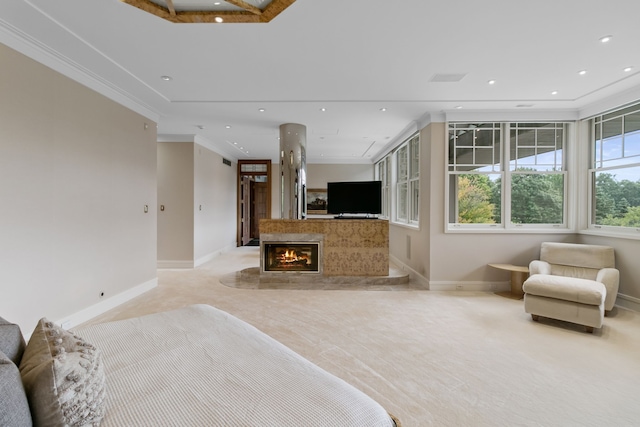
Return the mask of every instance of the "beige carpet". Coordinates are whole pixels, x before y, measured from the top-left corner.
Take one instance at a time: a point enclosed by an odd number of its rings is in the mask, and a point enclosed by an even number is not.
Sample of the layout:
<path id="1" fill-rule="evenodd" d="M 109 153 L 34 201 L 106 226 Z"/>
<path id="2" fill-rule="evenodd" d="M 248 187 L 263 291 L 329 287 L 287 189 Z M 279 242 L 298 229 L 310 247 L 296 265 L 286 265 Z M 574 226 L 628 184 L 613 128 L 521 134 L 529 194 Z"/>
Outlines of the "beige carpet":
<path id="1" fill-rule="evenodd" d="M 256 290 L 231 288 L 220 284 L 218 277 L 258 264 L 258 247 L 242 247 L 229 252 L 194 270 L 160 270 L 157 288 L 95 319 L 91 323 L 124 318 L 175 308 L 194 303 L 206 303 L 227 311 L 257 327 L 317 364 L 367 393 L 400 419 L 405 426 L 640 426 L 640 313 L 616 308 L 603 327 L 592 335 L 584 333 L 581 327 L 555 321 L 533 322 L 523 309 L 523 302 L 481 292 L 440 292 L 406 289 L 394 291 L 350 290 Z"/>

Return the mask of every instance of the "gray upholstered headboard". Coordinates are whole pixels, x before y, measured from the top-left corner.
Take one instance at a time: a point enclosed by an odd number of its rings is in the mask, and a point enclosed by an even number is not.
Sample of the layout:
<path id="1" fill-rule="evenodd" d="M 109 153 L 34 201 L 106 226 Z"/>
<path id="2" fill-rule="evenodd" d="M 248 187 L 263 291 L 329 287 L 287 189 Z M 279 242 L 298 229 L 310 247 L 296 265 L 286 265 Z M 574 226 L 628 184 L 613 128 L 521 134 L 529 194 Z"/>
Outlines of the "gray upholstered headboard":
<path id="1" fill-rule="evenodd" d="M 15 364 L 19 366 L 21 358 L 25 348 L 25 341 L 18 325 L 11 323 L 0 317 L 0 350 Z"/>
<path id="2" fill-rule="evenodd" d="M 0 425 L 5 426 L 32 426 L 32 421 L 28 401 L 25 392 L 18 367 L 25 349 L 25 341 L 18 325 L 11 323 L 0 317 L 0 401 L 3 403 L 0 406 Z"/>

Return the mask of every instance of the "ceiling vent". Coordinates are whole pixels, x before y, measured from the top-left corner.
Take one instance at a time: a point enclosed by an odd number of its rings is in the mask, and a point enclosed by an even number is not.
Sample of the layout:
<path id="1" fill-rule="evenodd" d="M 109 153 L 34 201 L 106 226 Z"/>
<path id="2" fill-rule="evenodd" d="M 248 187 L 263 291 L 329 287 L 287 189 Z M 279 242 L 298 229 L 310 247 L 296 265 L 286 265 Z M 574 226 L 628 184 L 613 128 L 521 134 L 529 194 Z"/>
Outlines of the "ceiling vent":
<path id="1" fill-rule="evenodd" d="M 455 74 L 454 74 L 448 73 L 450 74 L 436 74 L 428 81 L 433 82 L 458 82 L 462 80 L 467 74 L 465 73 L 459 74 L 461 73 Z"/>

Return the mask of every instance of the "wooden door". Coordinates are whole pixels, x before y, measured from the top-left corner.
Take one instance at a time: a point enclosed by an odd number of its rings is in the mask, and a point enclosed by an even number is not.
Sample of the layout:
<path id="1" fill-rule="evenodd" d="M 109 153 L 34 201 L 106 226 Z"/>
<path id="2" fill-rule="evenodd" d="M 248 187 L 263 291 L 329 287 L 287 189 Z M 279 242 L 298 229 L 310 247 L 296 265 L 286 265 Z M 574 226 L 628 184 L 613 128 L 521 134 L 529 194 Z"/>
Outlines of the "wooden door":
<path id="1" fill-rule="evenodd" d="M 250 231 L 251 227 L 250 210 L 250 178 L 247 176 L 242 176 L 240 180 L 240 193 L 239 197 L 240 207 L 240 240 L 242 246 L 248 244 L 251 239 L 251 235 Z"/>
<path id="2" fill-rule="evenodd" d="M 268 218 L 267 213 L 267 207 L 268 187 L 266 182 L 252 182 L 252 195 L 251 200 L 252 204 L 251 215 L 251 236 L 254 238 L 259 238 L 260 233 L 259 228 L 259 220 L 261 219 Z"/>

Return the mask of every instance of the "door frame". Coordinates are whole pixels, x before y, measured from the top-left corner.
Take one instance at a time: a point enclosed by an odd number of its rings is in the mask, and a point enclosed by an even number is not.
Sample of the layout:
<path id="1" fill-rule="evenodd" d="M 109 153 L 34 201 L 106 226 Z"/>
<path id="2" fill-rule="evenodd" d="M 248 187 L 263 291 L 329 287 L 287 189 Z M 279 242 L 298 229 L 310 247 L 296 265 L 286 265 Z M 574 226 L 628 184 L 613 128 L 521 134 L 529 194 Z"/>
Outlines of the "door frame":
<path id="1" fill-rule="evenodd" d="M 247 176 L 250 180 L 254 180 L 256 176 L 262 176 L 266 175 L 267 192 L 266 203 L 266 215 L 269 220 L 271 217 L 271 160 L 238 160 L 237 167 L 237 238 L 236 240 L 237 246 L 242 246 L 242 218 L 244 206 L 243 207 L 242 192 L 243 178 Z M 250 199 L 251 193 L 247 187 L 246 191 Z M 252 202 L 249 198 L 248 202 L 250 207 Z M 251 212 L 248 219 L 250 222 L 251 216 Z"/>

